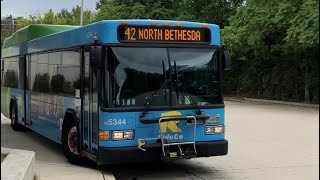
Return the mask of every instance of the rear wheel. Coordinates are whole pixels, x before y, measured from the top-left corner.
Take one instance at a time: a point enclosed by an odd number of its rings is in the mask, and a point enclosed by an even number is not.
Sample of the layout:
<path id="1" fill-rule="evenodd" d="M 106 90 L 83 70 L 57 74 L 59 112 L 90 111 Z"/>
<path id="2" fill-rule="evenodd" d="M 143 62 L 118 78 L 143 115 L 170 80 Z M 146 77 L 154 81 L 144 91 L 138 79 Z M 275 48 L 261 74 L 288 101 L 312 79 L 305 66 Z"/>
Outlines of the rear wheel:
<path id="1" fill-rule="evenodd" d="M 76 125 L 70 121 L 69 120 L 65 126 L 64 126 L 62 134 L 62 144 L 64 153 L 67 158 L 71 163 L 76 164 L 81 164 L 82 162 L 82 158 L 78 149 L 78 131 Z"/>
<path id="2" fill-rule="evenodd" d="M 13 128 L 16 131 L 21 130 L 22 126 L 19 124 L 18 123 L 18 115 L 17 108 L 14 102 L 12 105 L 11 103 L 10 113 L 11 111 L 10 116 L 12 130 Z"/>

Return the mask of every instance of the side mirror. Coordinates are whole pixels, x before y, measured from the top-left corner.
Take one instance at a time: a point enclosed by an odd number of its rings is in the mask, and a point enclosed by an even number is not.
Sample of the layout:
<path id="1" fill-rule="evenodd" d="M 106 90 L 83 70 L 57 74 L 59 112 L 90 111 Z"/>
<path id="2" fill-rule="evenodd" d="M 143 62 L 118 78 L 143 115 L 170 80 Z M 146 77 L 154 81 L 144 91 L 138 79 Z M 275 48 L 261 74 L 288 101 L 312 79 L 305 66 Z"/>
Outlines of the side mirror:
<path id="1" fill-rule="evenodd" d="M 231 70 L 231 57 L 229 51 L 223 47 L 222 50 L 222 59 L 223 69 L 226 71 Z"/>
<path id="2" fill-rule="evenodd" d="M 90 63 L 93 68 L 99 68 L 103 66 L 103 48 L 100 46 L 91 46 L 90 53 Z"/>

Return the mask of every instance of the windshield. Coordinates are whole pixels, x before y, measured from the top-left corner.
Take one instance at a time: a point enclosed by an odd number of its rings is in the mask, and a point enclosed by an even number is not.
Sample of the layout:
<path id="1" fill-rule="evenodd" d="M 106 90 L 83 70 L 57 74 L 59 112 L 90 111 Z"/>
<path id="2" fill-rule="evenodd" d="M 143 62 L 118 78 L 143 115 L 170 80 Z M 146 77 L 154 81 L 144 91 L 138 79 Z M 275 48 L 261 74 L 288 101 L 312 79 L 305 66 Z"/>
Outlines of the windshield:
<path id="1" fill-rule="evenodd" d="M 219 78 L 219 57 L 215 49 L 183 48 L 157 48 L 135 47 L 112 47 L 107 49 L 107 59 L 106 86 L 104 89 L 109 100 L 108 107 L 144 107 L 148 101 L 152 98 L 152 106 L 189 106 L 193 103 L 199 106 L 217 104 L 222 103 Z"/>

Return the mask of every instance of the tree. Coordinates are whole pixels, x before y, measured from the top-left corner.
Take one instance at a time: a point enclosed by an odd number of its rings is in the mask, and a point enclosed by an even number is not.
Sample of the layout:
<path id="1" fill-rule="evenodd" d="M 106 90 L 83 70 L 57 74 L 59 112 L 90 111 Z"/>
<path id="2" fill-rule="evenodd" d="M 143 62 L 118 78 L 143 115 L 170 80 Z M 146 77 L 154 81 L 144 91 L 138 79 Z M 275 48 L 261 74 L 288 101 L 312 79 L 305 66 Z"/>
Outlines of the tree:
<path id="1" fill-rule="evenodd" d="M 183 20 L 203 22 L 218 24 L 221 28 L 229 24 L 228 18 L 236 13 L 236 10 L 242 5 L 243 1 L 244 0 L 204 0 L 200 1 L 188 0 L 183 0 L 178 3 L 179 11 L 177 18 L 178 19 Z"/>
<path id="2" fill-rule="evenodd" d="M 290 20 L 291 25 L 287 32 L 288 34 L 286 38 L 285 38 L 287 45 L 291 47 L 291 48 L 298 49 L 318 48 L 319 44 L 319 1 L 313 0 L 305 0 L 301 6 L 300 10 L 298 12 L 295 17 Z"/>
<path id="3" fill-rule="evenodd" d="M 52 9 L 49 9 L 48 12 L 45 13 L 43 18 L 42 19 L 42 23 L 47 24 L 55 24 L 56 20 L 55 14 Z"/>
<path id="4" fill-rule="evenodd" d="M 305 0 L 302 5 L 295 17 L 290 20 L 291 26 L 288 28 L 286 40 L 286 44 L 290 50 L 295 51 L 298 57 L 302 60 L 300 66 L 303 72 L 304 80 L 304 98 L 305 102 L 315 101 L 319 101 L 319 44 L 319 1 L 313 0 Z"/>
<path id="5" fill-rule="evenodd" d="M 233 60 L 244 59 L 247 61 L 241 61 L 241 70 L 233 70 L 226 78 L 232 79 L 236 76 L 241 78 L 234 84 L 238 84 L 236 91 L 241 91 L 244 95 L 261 98 L 300 101 L 304 100 L 308 102 L 318 102 L 319 86 L 319 79 L 316 75 L 319 71 L 318 65 L 319 35 L 319 25 L 318 2 L 314 0 L 305 0 L 301 5 L 301 1 L 294 0 L 286 1 L 279 1 L 273 0 L 266 2 L 251 0 L 238 9 L 236 14 L 230 17 L 230 26 L 225 27 L 222 33 L 222 40 L 232 52 Z M 234 61 L 235 64 L 239 65 L 240 61 Z M 229 87 L 235 87 L 233 84 Z"/>
<path id="6" fill-rule="evenodd" d="M 59 12 L 58 13 L 54 13 L 52 9 L 50 9 L 42 15 L 43 14 L 36 13 L 32 15 L 25 17 L 19 16 L 21 17 L 15 17 L 15 18 L 11 16 L 3 17 L 1 19 L 2 28 L 1 29 L 1 48 L 2 46 L 5 38 L 6 38 L 12 35 L 12 32 L 14 32 L 21 28 L 25 27 L 32 24 L 45 24 L 68 25 L 80 25 L 80 14 L 81 8 L 80 6 L 76 6 L 70 11 L 66 10 L 68 9 L 63 9 Z M 95 21 L 95 15 L 92 11 L 86 10 L 83 12 L 84 20 L 84 25 L 87 24 L 91 23 Z M 14 22 L 14 27 L 12 23 L 12 22 Z M 14 21 L 11 20 L 14 19 Z"/>
<path id="7" fill-rule="evenodd" d="M 236 9 L 243 3 L 243 0 L 204 0 L 200 1 L 188 0 L 101 0 L 97 2 L 96 8 L 98 11 L 97 20 L 110 19 L 128 19 L 132 18 L 155 19 L 169 19 L 176 20 L 197 21 L 202 22 L 213 23 L 218 24 L 221 28 L 229 24 L 228 17 L 236 13 Z"/>

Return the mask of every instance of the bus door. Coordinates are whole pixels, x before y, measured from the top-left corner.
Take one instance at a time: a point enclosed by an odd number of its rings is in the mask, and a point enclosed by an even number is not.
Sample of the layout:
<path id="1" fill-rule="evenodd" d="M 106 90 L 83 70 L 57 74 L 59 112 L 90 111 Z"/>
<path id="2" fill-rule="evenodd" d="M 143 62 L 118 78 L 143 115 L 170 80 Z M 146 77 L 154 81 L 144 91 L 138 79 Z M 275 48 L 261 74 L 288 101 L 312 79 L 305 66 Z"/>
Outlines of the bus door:
<path id="1" fill-rule="evenodd" d="M 90 67 L 90 52 L 89 48 L 84 48 L 83 61 L 83 73 L 82 79 L 83 77 L 82 94 L 82 117 L 83 117 L 81 122 L 83 142 L 83 147 L 82 149 L 92 154 L 98 154 L 98 118 L 99 120 L 98 113 L 98 99 L 97 76 L 97 71 Z"/>

